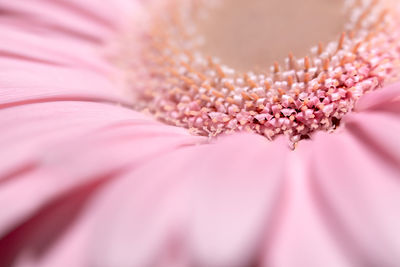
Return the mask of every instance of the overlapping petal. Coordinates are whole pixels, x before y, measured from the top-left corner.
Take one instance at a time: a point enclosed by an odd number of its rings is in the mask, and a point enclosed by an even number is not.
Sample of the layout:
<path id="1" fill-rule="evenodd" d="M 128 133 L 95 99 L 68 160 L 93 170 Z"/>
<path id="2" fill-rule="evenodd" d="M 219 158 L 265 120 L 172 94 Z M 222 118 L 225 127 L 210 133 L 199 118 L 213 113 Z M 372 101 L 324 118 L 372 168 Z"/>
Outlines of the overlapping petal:
<path id="1" fill-rule="evenodd" d="M 0 266 L 96 266 L 100 267 L 149 266 L 274 266 L 278 267 L 301 266 L 397 266 L 400 261 L 400 233 L 395 225 L 399 222 L 400 158 L 398 137 L 400 133 L 400 84 L 395 84 L 361 99 L 354 113 L 347 116 L 339 130 L 333 134 L 321 133 L 302 143 L 296 151 L 290 152 L 284 140 L 270 142 L 248 133 L 219 138 L 210 143 L 202 137 L 191 136 L 185 130 L 164 125 L 128 108 L 132 103 L 129 92 L 120 80 L 119 70 L 105 58 L 107 48 L 140 12 L 143 1 L 95 1 L 35 0 L 33 6 L 17 0 L 0 3 L 2 41 L 0 45 L 0 159 Z"/>
<path id="2" fill-rule="evenodd" d="M 313 154 L 309 167 L 312 173 L 315 202 L 319 205 L 320 213 L 324 216 L 326 225 L 330 227 L 332 234 L 351 260 L 354 266 L 397 266 L 400 261 L 400 233 L 397 226 L 399 219 L 398 206 L 400 202 L 400 158 L 398 137 L 400 133 L 400 115 L 398 108 L 399 104 L 400 88 L 398 83 L 377 93 L 367 95 L 359 104 L 360 113 L 353 113 L 346 118 L 344 128 L 341 133 L 325 136 L 321 135 L 315 138 L 313 145 Z"/>
<path id="3" fill-rule="evenodd" d="M 118 180 L 109 181 L 106 187 L 98 192 L 80 217 L 59 240 L 53 243 L 46 253 L 40 254 L 31 246 L 24 245 L 31 257 L 28 261 L 43 266 L 63 266 L 62 258 L 80 259 L 79 266 L 89 263 L 94 266 L 189 266 L 193 265 L 206 266 L 246 266 L 253 261 L 264 241 L 264 236 L 271 235 L 268 231 L 271 220 L 277 212 L 285 169 L 287 151 L 281 149 L 282 142 L 268 143 L 261 137 L 250 135 L 240 135 L 226 138 L 214 144 L 187 147 L 175 150 L 158 157 L 153 157 L 137 166 L 130 165 Z M 56 224 L 53 220 L 42 221 L 37 230 Z M 16 238 L 19 234 L 14 232 L 8 238 Z M 40 236 L 32 237 L 37 242 L 44 237 Z M 56 217 L 57 211 L 53 210 L 52 218 Z M 24 227 L 29 229 L 29 222 Z"/>
<path id="4" fill-rule="evenodd" d="M 58 35 L 59 31 L 53 31 L 49 21 L 58 27 L 94 34 L 105 42 L 118 32 L 121 22 L 117 15 L 114 20 L 106 10 L 110 2 L 95 8 L 93 1 L 83 4 L 61 1 L 38 1 L 33 9 L 25 9 L 26 5 L 23 1 L 1 3 L 1 11 L 7 15 L 0 17 L 8 24 L 1 27 L 3 41 L 0 50 L 1 57 L 0 90 L 1 159 L 0 172 L 0 231 L 2 251 L 1 265 L 8 266 L 15 260 L 15 256 L 36 242 L 36 237 L 48 240 L 41 227 L 31 239 L 26 231 L 38 223 L 52 210 L 60 210 L 57 216 L 68 218 L 68 208 L 80 202 L 80 195 L 84 200 L 100 184 L 109 179 L 116 179 L 128 167 L 133 169 L 148 159 L 154 158 L 177 148 L 202 142 L 202 138 L 192 137 L 184 130 L 162 125 L 152 119 L 127 108 L 132 102 L 115 75 L 117 69 L 105 59 L 101 49 L 106 49 L 106 44 L 94 43 L 73 34 Z M 88 22 L 67 25 L 71 20 L 63 20 L 64 12 L 79 16 Z M 53 234 L 61 232 L 66 225 L 56 220 Z M 126 12 L 127 2 L 121 1 L 122 7 L 113 3 L 112 8 L 121 8 L 120 12 Z M 38 36 L 34 31 L 47 32 Z M 64 215 L 62 207 L 68 207 Z M 24 239 L 18 238 L 23 231 Z M 16 246 L 8 246 L 10 242 Z M 129 17 L 124 17 L 126 23 Z M 28 25 L 21 25 L 29 21 Z"/>

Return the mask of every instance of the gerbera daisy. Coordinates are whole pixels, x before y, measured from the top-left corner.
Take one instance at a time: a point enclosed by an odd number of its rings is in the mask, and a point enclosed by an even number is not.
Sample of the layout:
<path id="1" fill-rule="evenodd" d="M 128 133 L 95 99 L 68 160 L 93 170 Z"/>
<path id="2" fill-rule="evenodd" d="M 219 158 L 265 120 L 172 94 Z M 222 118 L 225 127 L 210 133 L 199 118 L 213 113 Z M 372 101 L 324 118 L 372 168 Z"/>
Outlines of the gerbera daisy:
<path id="1" fill-rule="evenodd" d="M 400 263 L 400 233 L 398 229 L 400 196 L 400 142 L 400 86 L 398 82 L 400 51 L 399 3 L 390 0 L 336 1 L 272 1 L 150 0 L 84 0 L 15 0 L 0 2 L 0 143 L 0 266 L 81 267 L 207 266 L 337 267 L 364 266 L 397 267 Z"/>

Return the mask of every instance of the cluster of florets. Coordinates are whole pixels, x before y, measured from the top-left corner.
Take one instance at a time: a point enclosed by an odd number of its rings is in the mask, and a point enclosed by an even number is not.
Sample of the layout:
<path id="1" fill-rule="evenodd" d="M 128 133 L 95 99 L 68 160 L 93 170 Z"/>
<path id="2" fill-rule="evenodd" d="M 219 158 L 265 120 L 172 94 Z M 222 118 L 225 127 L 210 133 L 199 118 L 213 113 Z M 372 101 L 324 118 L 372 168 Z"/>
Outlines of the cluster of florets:
<path id="1" fill-rule="evenodd" d="M 290 53 L 283 68 L 276 62 L 267 73 L 239 73 L 214 59 L 204 57 L 195 47 L 189 34 L 182 34 L 182 25 L 175 16 L 172 29 L 169 33 L 165 31 L 159 31 L 150 35 L 148 48 L 142 60 L 146 70 L 140 80 L 147 80 L 140 89 L 141 106 L 163 121 L 190 129 L 195 134 L 214 136 L 223 133 L 242 131 L 254 132 L 271 139 L 280 134 L 288 135 L 293 145 L 302 139 L 309 138 L 314 131 L 319 130 L 331 131 L 337 128 L 344 115 L 353 109 L 356 101 L 367 92 L 379 87 L 396 73 L 400 57 L 398 25 L 392 14 L 381 7 L 376 0 L 367 5 L 360 7 L 357 16 L 353 18 L 352 31 L 344 32 L 338 40 L 324 47 L 321 43 L 312 50 L 310 56 L 298 60 Z"/>

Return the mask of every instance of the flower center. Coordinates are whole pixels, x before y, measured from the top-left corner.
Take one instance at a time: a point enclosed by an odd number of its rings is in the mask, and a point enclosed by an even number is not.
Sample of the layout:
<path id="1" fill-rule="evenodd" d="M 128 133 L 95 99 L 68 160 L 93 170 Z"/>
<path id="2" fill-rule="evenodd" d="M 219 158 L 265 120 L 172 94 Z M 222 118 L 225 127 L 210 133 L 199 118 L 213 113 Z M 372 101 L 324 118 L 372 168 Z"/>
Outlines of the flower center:
<path id="1" fill-rule="evenodd" d="M 356 101 L 364 94 L 378 88 L 398 74 L 400 57 L 399 38 L 398 6 L 390 6 L 391 1 L 379 0 L 348 0 L 344 2 L 327 0 L 286 1 L 276 0 L 267 1 L 213 0 L 182 1 L 178 0 L 158 0 L 163 2 L 154 11 L 152 21 L 135 42 L 142 45 L 130 66 L 137 66 L 132 72 L 132 89 L 137 95 L 137 108 L 149 112 L 159 119 L 167 123 L 188 128 L 194 134 L 212 136 L 240 131 L 247 131 L 260 134 L 271 140 L 278 135 L 288 135 L 293 148 L 300 139 L 309 138 L 315 130 L 334 131 L 346 113 L 352 110 Z M 297 59 L 291 51 L 296 51 L 301 57 Z M 320 40 L 332 40 L 324 43 Z"/>

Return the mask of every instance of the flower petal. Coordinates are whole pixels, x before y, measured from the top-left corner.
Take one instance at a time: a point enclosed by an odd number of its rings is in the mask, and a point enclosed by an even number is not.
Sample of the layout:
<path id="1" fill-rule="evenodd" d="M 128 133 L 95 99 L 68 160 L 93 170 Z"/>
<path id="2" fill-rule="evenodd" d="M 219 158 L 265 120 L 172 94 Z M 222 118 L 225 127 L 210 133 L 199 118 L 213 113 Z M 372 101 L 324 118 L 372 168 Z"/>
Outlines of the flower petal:
<path id="1" fill-rule="evenodd" d="M 291 156 L 287 167 L 290 171 L 287 186 L 287 198 L 285 208 L 274 238 L 269 251 L 264 257 L 265 266 L 393 266 L 399 262 L 400 242 L 400 234 L 396 229 L 396 225 L 400 218 L 396 210 L 400 202 L 399 194 L 400 186 L 400 149 L 398 139 L 400 132 L 400 89 L 400 84 L 395 84 L 362 97 L 357 105 L 356 113 L 350 114 L 342 121 L 343 127 L 333 134 L 319 133 L 310 141 L 301 143 L 299 147 Z"/>
<path id="2" fill-rule="evenodd" d="M 57 101 L 84 101 L 101 102 L 120 103 L 124 105 L 130 105 L 133 101 L 129 93 L 118 87 L 109 79 L 98 74 L 89 71 L 65 68 L 61 67 L 50 67 L 33 63 L 13 64 L 13 62 L 7 63 L 8 69 L 4 70 L 0 75 L 0 109 L 13 106 L 34 103 Z M 0 65 L 5 61 L 0 60 Z M 24 77 L 22 81 L 21 77 Z"/>
<path id="3" fill-rule="evenodd" d="M 128 166 L 133 167 L 141 162 L 181 146 L 201 142 L 202 138 L 190 136 L 185 130 L 174 127 L 166 126 L 152 120 L 143 115 L 121 107 L 87 102 L 52 102 L 27 105 L 0 110 L 1 125 L 8 130 L 0 132 L 1 147 L 0 156 L 3 160 L 0 169 L 0 235 L 4 235 L 6 231 L 31 214 L 39 207 L 57 195 L 73 187 L 112 172 L 119 170 Z M 10 203 L 14 202 L 13 209 L 8 208 Z"/>
<path id="4" fill-rule="evenodd" d="M 0 8 L 6 15 L 0 17 L 0 32 L 2 39 L 0 46 L 0 86 L 1 90 L 0 105 L 12 105 L 12 102 L 25 103 L 51 99 L 105 101 L 131 104 L 133 98 L 125 83 L 124 72 L 117 66 L 112 58 L 115 49 L 120 49 L 115 44 L 125 27 L 130 25 L 136 12 L 140 12 L 141 1 L 104 1 L 100 4 L 95 1 L 86 1 L 82 3 L 75 1 L 62 1 L 33 0 L 35 4 L 28 5 L 23 1 L 17 0 L 15 1 L 0 3 Z M 77 23 L 77 25 L 68 25 L 62 26 L 68 31 L 82 31 L 82 34 L 91 34 L 96 33 L 90 27 L 86 29 L 82 20 L 108 31 L 108 35 L 97 34 L 103 41 L 93 43 L 73 35 L 62 35 L 58 28 L 54 29 L 50 26 L 55 23 Z M 79 18 L 68 18 L 68 14 Z M 30 21 L 31 16 L 35 17 L 34 22 Z M 30 15 L 30 11 L 36 14 Z M 23 22 L 27 25 L 19 25 Z M 33 29 L 36 24 L 40 25 Z M 48 21 L 43 23 L 37 21 Z M 111 11 L 115 9 L 115 14 Z"/>
<path id="5" fill-rule="evenodd" d="M 361 98 L 358 102 L 356 106 L 356 111 L 361 112 L 375 111 L 376 112 L 381 111 L 385 111 L 400 114 L 400 82 L 398 82 L 385 87 L 378 91 L 367 94 Z"/>
<path id="6" fill-rule="evenodd" d="M 194 261 L 199 266 L 243 266 L 252 260 L 262 239 L 277 203 L 287 148 L 282 142 L 269 143 L 261 137 L 249 135 L 237 135 L 225 138 L 214 144 L 181 149 L 149 163 L 136 172 L 132 173 L 114 187 L 107 206 L 99 222 L 103 222 L 98 229 L 103 235 L 96 235 L 95 243 L 98 249 L 93 255 L 102 255 L 94 259 L 98 266 L 158 266 L 177 266 Z"/>
<path id="7" fill-rule="evenodd" d="M 285 158 L 287 151 L 285 142 L 270 143 L 261 137 L 250 135 L 237 135 L 223 138 L 214 144 L 181 148 L 148 161 L 140 167 L 128 169 L 121 177 L 104 188 L 77 222 L 42 255 L 31 260 L 39 266 L 63 266 L 62 260 L 69 257 L 77 260 L 75 266 L 85 266 L 84 263 L 94 266 L 187 266 L 195 262 L 200 266 L 243 266 L 253 260 L 271 221 L 277 207 Z"/>
<path id="8" fill-rule="evenodd" d="M 400 215 L 398 209 L 400 202 L 400 155 L 397 142 L 400 131 L 400 122 L 399 117 L 392 114 L 376 112 L 348 116 L 343 133 L 329 136 L 321 135 L 314 140 L 313 147 L 313 178 L 316 198 L 315 200 L 320 206 L 321 213 L 325 214 L 326 223 L 335 235 L 343 250 L 347 251 L 355 266 L 397 266 L 400 261 L 400 233 L 398 226 Z"/>
<path id="9" fill-rule="evenodd" d="M 101 2 L 92 0 L 87 1 L 43 0 L 32 0 L 28 6 L 25 1 L 19 0 L 13 1 L 5 1 L 0 4 L 2 11 L 6 15 L 1 19 L 17 25 L 23 28 L 32 30 L 43 29 L 51 30 L 87 42 L 99 43 L 107 39 L 124 26 L 126 26 L 135 15 L 137 7 L 140 5 L 140 1 L 130 1 L 120 0 L 114 1 L 106 0 Z"/>
<path id="10" fill-rule="evenodd" d="M 304 141 L 295 151 L 291 153 L 286 165 L 285 191 L 283 193 L 283 201 L 280 206 L 280 212 L 275 222 L 274 233 L 267 242 L 261 257 L 262 261 L 262 266 L 287 267 L 291 266 L 308 267 L 320 267 L 318 266 L 334 267 L 338 266 L 345 267 L 353 266 L 346 256 L 343 252 L 341 247 L 334 239 L 332 234 L 321 216 L 317 203 L 313 197 L 310 176 L 310 170 L 306 167 L 312 164 L 310 147 L 311 142 Z"/>

